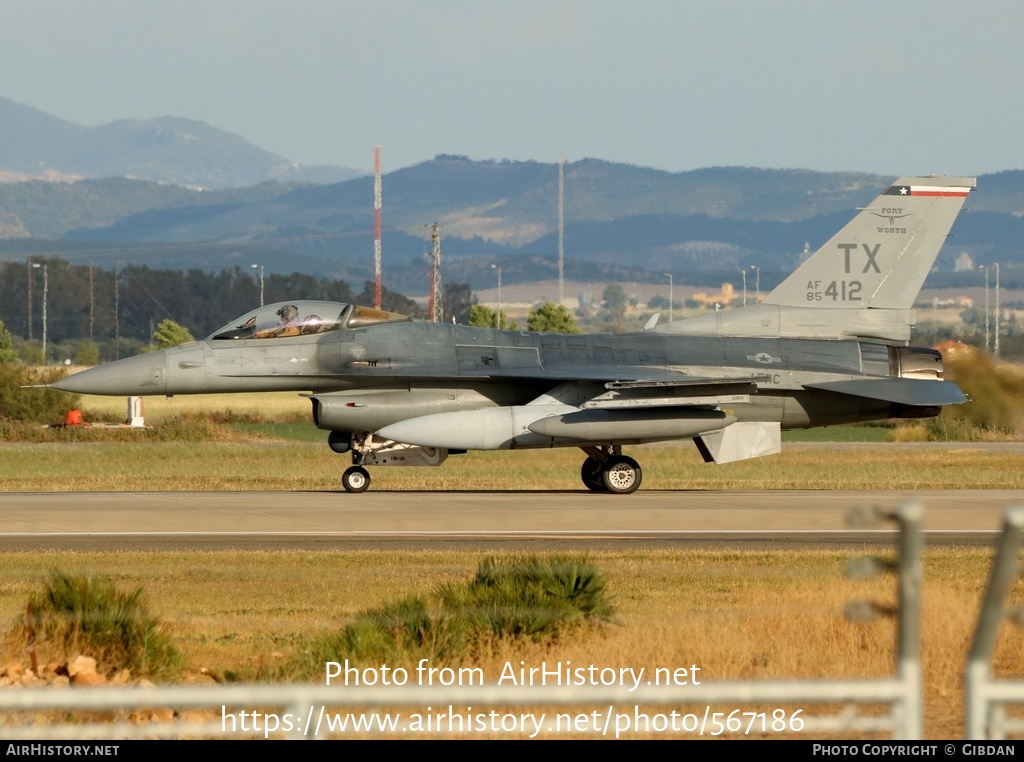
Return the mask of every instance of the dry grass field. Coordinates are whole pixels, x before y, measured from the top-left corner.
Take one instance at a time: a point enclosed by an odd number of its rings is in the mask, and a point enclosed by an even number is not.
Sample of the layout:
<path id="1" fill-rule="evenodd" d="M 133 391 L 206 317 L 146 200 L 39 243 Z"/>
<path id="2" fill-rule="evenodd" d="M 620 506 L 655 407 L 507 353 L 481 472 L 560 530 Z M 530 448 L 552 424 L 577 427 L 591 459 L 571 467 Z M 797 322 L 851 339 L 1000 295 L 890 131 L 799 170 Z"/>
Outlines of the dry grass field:
<path id="1" fill-rule="evenodd" d="M 291 421 L 308 423 L 311 419 L 310 402 L 295 392 L 264 392 L 262 393 L 195 395 L 179 395 L 172 397 L 152 396 L 143 398 L 144 414 L 147 425 L 158 425 L 173 416 L 191 413 L 215 413 L 229 411 L 242 416 L 257 416 L 270 421 Z M 82 396 L 79 401 L 86 421 L 120 421 L 124 419 L 127 411 L 126 397 Z"/>
<path id="2" fill-rule="evenodd" d="M 895 581 L 889 576 L 865 582 L 848 581 L 843 571 L 850 552 L 600 551 L 587 556 L 605 575 L 616 607 L 615 624 L 579 631 L 558 639 L 493 642 L 457 666 L 477 666 L 493 681 L 506 663 L 570 661 L 575 665 L 646 668 L 699 666 L 702 680 L 889 676 L 893 672 L 894 622 L 883 618 L 867 624 L 850 624 L 841 613 L 847 601 L 865 598 L 890 606 L 895 600 Z M 0 663 L 26 660 L 18 622 L 26 601 L 52 569 L 108 576 L 124 589 L 144 588 L 151 611 L 161 616 L 172 639 L 185 655 L 179 681 L 209 681 L 203 670 L 224 675 L 229 669 L 251 677 L 275 671 L 318 634 L 343 627 L 357 611 L 471 576 L 482 556 L 475 552 L 370 552 L 69 553 L 0 555 L 0 610 L 5 632 Z M 988 551 L 930 550 L 925 557 L 923 640 L 927 738 L 949 738 L 963 735 L 963 666 L 989 564 Z M 997 675 L 1020 676 L 1023 635 L 1007 624 L 999 639 Z M 52 643 L 40 646 L 41 661 L 60 657 Z M 100 665 L 113 672 L 118 665 Z"/>

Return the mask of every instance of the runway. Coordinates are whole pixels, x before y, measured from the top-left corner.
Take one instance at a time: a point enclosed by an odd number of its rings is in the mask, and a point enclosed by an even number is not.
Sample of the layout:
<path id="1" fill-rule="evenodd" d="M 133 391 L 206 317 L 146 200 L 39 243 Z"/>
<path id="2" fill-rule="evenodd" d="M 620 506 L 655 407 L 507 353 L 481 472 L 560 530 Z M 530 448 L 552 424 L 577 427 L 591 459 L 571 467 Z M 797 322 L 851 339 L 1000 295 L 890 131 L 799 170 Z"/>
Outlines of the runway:
<path id="1" fill-rule="evenodd" d="M 870 528 L 849 528 L 846 518 L 851 508 L 868 505 L 890 510 L 907 501 L 920 501 L 925 508 L 924 526 L 928 545 L 993 546 L 1005 509 L 1011 503 L 1024 504 L 1024 492 L 1005 490 L 919 491 L 649 491 L 622 496 L 577 491 L 413 492 L 372 492 L 356 495 L 340 492 L 216 492 L 6 493 L 0 496 L 0 551 L 80 550 L 369 549 L 441 549 L 458 547 L 548 549 L 695 547 L 793 548 L 842 547 L 888 544 L 894 539 L 895 524 L 883 522 Z"/>

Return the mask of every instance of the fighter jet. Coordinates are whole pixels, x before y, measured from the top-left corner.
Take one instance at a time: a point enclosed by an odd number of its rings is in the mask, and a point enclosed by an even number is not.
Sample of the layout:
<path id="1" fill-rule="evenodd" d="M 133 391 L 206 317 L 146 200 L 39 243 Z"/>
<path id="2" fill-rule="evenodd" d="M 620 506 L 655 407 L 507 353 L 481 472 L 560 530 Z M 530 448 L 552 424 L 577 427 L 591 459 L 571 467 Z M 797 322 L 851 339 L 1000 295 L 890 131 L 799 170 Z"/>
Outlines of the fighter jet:
<path id="1" fill-rule="evenodd" d="M 598 492 L 629 494 L 641 486 L 642 466 L 621 451 L 628 445 L 691 438 L 706 462 L 726 463 L 780 452 L 781 431 L 883 419 L 930 417 L 967 399 L 954 383 L 943 380 L 943 360 L 937 350 L 908 346 L 916 296 L 969 192 L 977 185 L 973 178 L 901 177 L 758 304 L 661 324 L 656 315 L 642 331 L 621 334 L 563 335 L 500 330 L 418 321 L 398 314 L 347 304 L 307 301 L 272 304 L 242 316 L 200 341 L 92 368 L 50 385 L 69 392 L 109 395 L 162 395 L 295 390 L 310 398 L 313 424 L 326 431 L 330 448 L 353 459 L 341 478 L 344 489 L 357 494 L 370 486 L 369 466 L 438 466 L 449 456 L 474 450 L 579 447 L 586 455 L 579 474 L 585 488 Z"/>

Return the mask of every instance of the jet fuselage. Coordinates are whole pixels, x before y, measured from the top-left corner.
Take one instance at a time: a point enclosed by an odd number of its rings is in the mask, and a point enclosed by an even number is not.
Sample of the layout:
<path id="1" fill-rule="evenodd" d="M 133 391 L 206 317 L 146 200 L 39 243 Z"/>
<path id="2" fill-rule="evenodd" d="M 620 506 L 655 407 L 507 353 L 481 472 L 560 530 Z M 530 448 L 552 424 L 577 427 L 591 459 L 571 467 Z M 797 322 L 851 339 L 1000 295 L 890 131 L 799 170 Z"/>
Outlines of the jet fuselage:
<path id="1" fill-rule="evenodd" d="M 570 376 L 594 387 L 593 394 L 603 393 L 603 383 L 635 377 L 635 373 L 743 379 L 756 378 L 756 394 L 727 405 L 737 420 L 773 421 L 788 429 L 892 418 L 897 403 L 806 389 L 809 384 L 870 378 L 907 377 L 942 379 L 941 357 L 935 351 L 858 341 L 678 335 L 652 332 L 582 335 L 541 334 L 411 321 L 387 323 L 287 339 L 207 339 L 98 367 L 62 380 L 57 386 L 69 391 L 115 395 L 168 395 L 268 391 L 301 391 L 313 395 L 315 421 L 321 428 L 338 431 L 372 431 L 407 418 L 436 413 L 525 404 Z"/>

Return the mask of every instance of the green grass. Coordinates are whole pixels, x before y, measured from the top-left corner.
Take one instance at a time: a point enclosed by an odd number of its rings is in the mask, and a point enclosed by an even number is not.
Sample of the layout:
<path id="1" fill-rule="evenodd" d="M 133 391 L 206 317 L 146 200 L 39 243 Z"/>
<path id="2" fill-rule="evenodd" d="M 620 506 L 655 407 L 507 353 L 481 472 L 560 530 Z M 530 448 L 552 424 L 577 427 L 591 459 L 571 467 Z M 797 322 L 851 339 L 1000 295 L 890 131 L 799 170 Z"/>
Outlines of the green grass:
<path id="1" fill-rule="evenodd" d="M 889 426 L 865 425 L 849 425 L 787 431 L 782 433 L 782 442 L 882 442 L 891 441 L 893 427 Z"/>
<path id="2" fill-rule="evenodd" d="M 311 423 L 260 423 L 241 422 L 230 424 L 231 429 L 242 434 L 269 439 L 288 441 L 326 443 L 328 432 L 318 429 Z"/>
<path id="3" fill-rule="evenodd" d="M 128 442 L 0 443 L 0 491 L 27 491 L 340 490 L 340 474 L 350 463 L 350 457 L 333 453 L 323 442 L 278 441 L 248 442 Z M 967 446 L 882 443 L 854 446 L 819 443 L 789 444 L 781 454 L 723 465 L 705 464 L 690 442 L 627 448 L 626 453 L 640 461 L 644 475 L 642 490 L 671 489 L 719 490 L 724 489 L 1024 489 L 1024 453 L 996 445 L 978 450 Z M 582 453 L 573 448 L 503 452 L 474 452 L 450 458 L 438 468 L 370 467 L 374 491 L 579 490 Z"/>

